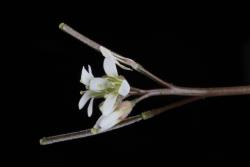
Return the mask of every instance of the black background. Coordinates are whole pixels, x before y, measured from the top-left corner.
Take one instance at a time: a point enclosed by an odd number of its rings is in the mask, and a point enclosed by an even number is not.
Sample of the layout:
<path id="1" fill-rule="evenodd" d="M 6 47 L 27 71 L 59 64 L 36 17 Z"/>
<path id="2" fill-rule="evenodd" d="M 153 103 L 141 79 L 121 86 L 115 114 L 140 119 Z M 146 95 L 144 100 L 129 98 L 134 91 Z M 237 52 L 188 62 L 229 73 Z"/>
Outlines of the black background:
<path id="1" fill-rule="evenodd" d="M 239 153 L 231 150 L 245 149 L 242 141 L 246 140 L 247 119 L 244 117 L 249 110 L 249 97 L 247 96 L 213 98 L 207 99 L 175 109 L 150 120 L 138 123 L 128 127 L 97 136 L 46 146 L 40 146 L 38 141 L 41 137 L 64 133 L 89 128 L 94 124 L 100 113 L 96 106 L 93 117 L 88 118 L 84 110 L 78 111 L 79 92 L 83 87 L 79 82 L 82 66 L 90 64 L 95 76 L 101 76 L 104 72 L 102 68 L 103 57 L 97 52 L 69 36 L 58 29 L 58 25 L 63 21 L 85 35 L 103 45 L 125 56 L 132 58 L 160 77 L 177 85 L 195 87 L 209 87 L 246 85 L 250 83 L 249 55 L 250 51 L 250 35 L 247 21 L 242 17 L 247 15 L 241 11 L 242 15 L 232 10 L 225 12 L 219 9 L 194 11 L 190 10 L 174 9 L 167 5 L 160 8 L 136 6 L 124 7 L 122 3 L 115 7 L 105 8 L 98 4 L 91 6 L 83 3 L 81 6 L 75 5 L 75 9 L 52 7 L 48 4 L 42 6 L 35 4 L 24 17 L 26 24 L 22 24 L 25 31 L 19 30 L 24 36 L 19 42 L 25 41 L 25 54 L 17 59 L 22 61 L 22 67 L 27 78 L 24 87 L 23 97 L 25 108 L 22 117 L 21 124 L 26 127 L 29 140 L 34 149 L 37 162 L 41 166 L 59 165 L 64 166 L 86 165 L 90 163 L 117 164 L 113 160 L 117 160 L 121 163 L 132 163 L 134 159 L 138 164 L 178 162 L 187 161 L 196 162 L 201 159 L 205 163 L 217 160 L 224 161 L 228 154 L 234 157 Z M 129 72 L 119 69 L 119 72 L 127 78 L 131 85 L 142 88 L 159 88 L 157 84 L 135 72 Z M 144 101 L 134 108 L 133 114 L 169 103 L 179 99 L 175 97 L 155 97 Z M 95 104 L 100 102 L 95 100 Z"/>

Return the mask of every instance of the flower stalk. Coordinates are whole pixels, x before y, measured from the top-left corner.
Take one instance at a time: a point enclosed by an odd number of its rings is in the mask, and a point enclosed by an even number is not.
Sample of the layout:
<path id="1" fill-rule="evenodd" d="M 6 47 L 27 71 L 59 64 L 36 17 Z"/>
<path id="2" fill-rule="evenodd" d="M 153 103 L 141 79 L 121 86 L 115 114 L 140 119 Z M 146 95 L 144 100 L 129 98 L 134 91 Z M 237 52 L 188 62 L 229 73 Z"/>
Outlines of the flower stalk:
<path id="1" fill-rule="evenodd" d="M 59 135 L 47 137 L 40 139 L 40 144 L 43 145 L 47 145 L 56 143 L 61 142 L 68 141 L 76 139 L 85 138 L 91 136 L 97 135 L 106 132 L 111 131 L 134 124 L 134 123 L 139 122 L 143 120 L 146 120 L 165 112 L 177 107 L 183 106 L 183 105 L 191 103 L 200 99 L 202 98 L 200 97 L 192 97 L 170 104 L 166 105 L 166 106 L 150 110 L 143 112 L 142 113 L 135 116 L 132 116 L 125 119 L 120 123 L 113 127 L 107 130 L 108 131 L 99 132 L 94 129 L 93 128 L 75 132 L 62 134 L 63 135 Z"/>

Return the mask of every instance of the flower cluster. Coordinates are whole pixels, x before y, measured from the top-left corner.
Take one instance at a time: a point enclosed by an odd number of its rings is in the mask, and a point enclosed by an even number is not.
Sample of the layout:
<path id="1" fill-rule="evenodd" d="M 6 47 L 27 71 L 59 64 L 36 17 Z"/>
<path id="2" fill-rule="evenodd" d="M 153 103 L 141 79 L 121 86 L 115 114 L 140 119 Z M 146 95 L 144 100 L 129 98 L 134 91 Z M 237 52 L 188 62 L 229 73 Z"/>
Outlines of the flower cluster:
<path id="1" fill-rule="evenodd" d="M 122 76 L 118 75 L 116 64 L 119 64 L 114 56 L 113 56 L 111 51 L 103 47 L 101 50 L 105 58 L 104 60 L 103 67 L 106 75 L 99 77 L 94 77 L 91 68 L 88 64 L 88 72 L 83 66 L 80 82 L 85 85 L 86 89 L 83 94 L 79 102 L 79 109 L 83 108 L 90 99 L 87 111 L 89 118 L 92 114 L 93 110 L 93 103 L 95 98 L 102 98 L 106 99 L 98 106 L 102 114 L 95 124 L 94 128 L 99 132 L 107 130 L 126 118 L 131 111 L 133 107 L 132 102 L 128 101 L 121 101 L 130 93 L 130 86 L 126 79 Z"/>

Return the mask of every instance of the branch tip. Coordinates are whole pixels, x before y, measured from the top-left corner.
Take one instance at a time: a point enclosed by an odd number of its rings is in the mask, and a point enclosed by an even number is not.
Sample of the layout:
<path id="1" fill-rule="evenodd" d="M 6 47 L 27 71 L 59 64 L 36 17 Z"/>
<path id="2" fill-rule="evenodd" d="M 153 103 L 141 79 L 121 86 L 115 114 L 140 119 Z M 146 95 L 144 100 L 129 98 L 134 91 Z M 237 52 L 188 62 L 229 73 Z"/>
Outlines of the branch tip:
<path id="1" fill-rule="evenodd" d="M 40 145 L 46 145 L 46 142 L 44 142 L 44 138 L 41 138 L 39 141 Z"/>
<path id="2" fill-rule="evenodd" d="M 59 24 L 59 29 L 63 30 L 63 28 L 65 24 L 64 22 L 63 22 Z"/>

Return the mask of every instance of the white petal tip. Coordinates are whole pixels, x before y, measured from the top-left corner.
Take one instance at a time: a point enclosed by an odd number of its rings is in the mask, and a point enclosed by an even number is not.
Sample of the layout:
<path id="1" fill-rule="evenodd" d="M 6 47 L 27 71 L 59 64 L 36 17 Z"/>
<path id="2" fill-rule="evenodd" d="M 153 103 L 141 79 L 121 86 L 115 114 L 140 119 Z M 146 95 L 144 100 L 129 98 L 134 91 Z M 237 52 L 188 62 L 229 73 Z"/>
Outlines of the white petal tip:
<path id="1" fill-rule="evenodd" d="M 90 101 L 87 111 L 88 118 L 89 117 L 91 117 L 93 112 L 93 103 L 94 99 L 93 97 Z"/>
<path id="2" fill-rule="evenodd" d="M 78 104 L 79 111 L 80 110 L 85 106 L 85 105 L 91 97 L 90 94 L 89 90 L 88 92 L 87 90 L 81 98 Z"/>
<path id="3" fill-rule="evenodd" d="M 109 76 L 118 76 L 117 68 L 116 67 L 116 63 L 115 59 L 110 57 L 106 57 L 104 60 L 103 66 L 105 73 Z"/>
<path id="4" fill-rule="evenodd" d="M 78 109 L 80 110 L 84 107 L 83 106 L 78 105 Z"/>
<path id="5" fill-rule="evenodd" d="M 93 77 L 92 73 L 89 73 L 85 68 L 83 65 L 81 76 L 81 80 L 79 81 L 85 85 L 88 85 L 91 78 L 93 78 Z M 91 72 L 91 70 L 89 71 Z"/>
<path id="6" fill-rule="evenodd" d="M 125 97 L 126 96 L 127 96 L 130 91 L 130 87 L 129 83 L 125 80 L 123 80 L 121 85 L 118 91 L 119 94 Z"/>

